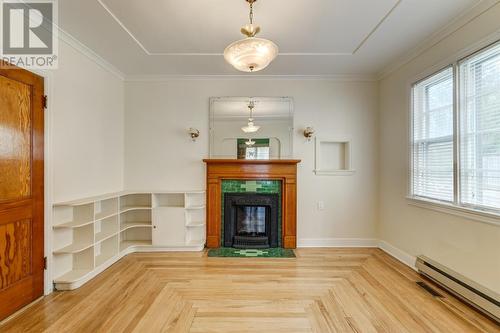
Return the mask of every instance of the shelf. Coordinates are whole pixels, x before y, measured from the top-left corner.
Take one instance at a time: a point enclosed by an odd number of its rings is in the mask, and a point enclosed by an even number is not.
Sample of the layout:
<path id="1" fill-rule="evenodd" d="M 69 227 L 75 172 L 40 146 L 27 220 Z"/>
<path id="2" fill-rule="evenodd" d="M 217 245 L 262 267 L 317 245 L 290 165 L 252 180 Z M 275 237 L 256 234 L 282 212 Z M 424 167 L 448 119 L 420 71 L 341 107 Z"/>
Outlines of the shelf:
<path id="1" fill-rule="evenodd" d="M 184 206 L 167 205 L 160 205 L 158 206 L 153 207 L 156 208 L 179 208 L 184 209 Z"/>
<path id="2" fill-rule="evenodd" d="M 127 240 L 129 241 L 124 241 L 120 242 L 120 251 L 122 251 L 130 247 L 143 246 L 150 246 L 152 245 L 152 241 L 150 240 Z"/>
<path id="3" fill-rule="evenodd" d="M 144 221 L 146 222 L 132 222 L 122 223 L 121 228 L 120 226 L 120 231 L 123 231 L 132 228 L 147 227 L 151 228 L 152 227 L 152 223 L 148 221 Z"/>
<path id="4" fill-rule="evenodd" d="M 123 213 L 134 210 L 149 210 L 153 209 L 149 206 L 125 206 L 120 208 L 120 213 Z"/>
<path id="5" fill-rule="evenodd" d="M 95 219 L 96 221 L 101 220 L 107 219 L 108 218 L 113 217 L 119 214 L 119 212 L 114 212 L 112 213 L 103 213 L 97 214 Z"/>
<path id="6" fill-rule="evenodd" d="M 205 205 L 206 201 L 205 200 L 205 196 L 204 192 L 200 192 L 202 193 L 186 193 L 185 196 L 185 205 L 186 207 L 201 206 Z"/>
<path id="7" fill-rule="evenodd" d="M 93 223 L 94 221 L 92 220 L 88 220 L 90 221 L 73 221 L 53 226 L 53 229 L 68 228 L 76 228 L 88 225 Z"/>
<path id="8" fill-rule="evenodd" d="M 53 209 L 53 229 L 62 228 L 71 228 L 83 226 L 92 223 L 94 219 L 94 206 L 93 202 L 88 204 L 75 206 L 55 206 Z"/>
<path id="9" fill-rule="evenodd" d="M 163 193 L 159 194 L 153 194 L 153 205 L 155 208 L 158 207 L 175 207 L 184 208 L 185 204 L 185 194 L 183 193 Z"/>
<path id="10" fill-rule="evenodd" d="M 152 195 L 143 193 L 141 194 L 131 194 L 120 197 L 120 211 L 122 212 L 131 208 L 144 209 L 149 208 L 147 209 L 151 209 L 152 205 Z"/>
<path id="11" fill-rule="evenodd" d="M 53 244 L 53 281 L 57 290 L 70 290 L 78 288 L 127 253 L 154 250 L 178 250 L 199 251 L 203 249 L 205 242 L 205 195 L 203 191 L 195 192 L 178 191 L 166 192 L 159 191 L 155 192 L 123 192 L 54 205 L 52 210 L 53 214 L 52 238 Z"/>
<path id="12" fill-rule="evenodd" d="M 73 283 L 81 279 L 86 275 L 93 271 L 91 270 L 93 269 L 76 269 L 68 272 L 54 279 L 54 283 Z"/>
<path id="13" fill-rule="evenodd" d="M 198 210 L 203 209 L 207 206 L 203 205 L 199 205 L 201 206 L 193 206 L 187 207 L 184 209 L 191 210 Z"/>
<path id="14" fill-rule="evenodd" d="M 191 228 L 205 227 L 207 225 L 203 222 L 193 222 L 187 225 L 186 226 L 186 227 Z"/>
<path id="15" fill-rule="evenodd" d="M 55 254 L 68 254 L 77 253 L 85 250 L 93 246 L 93 244 L 91 243 L 75 243 L 54 251 L 52 252 Z"/>
<path id="16" fill-rule="evenodd" d="M 99 243 L 112 237 L 119 233 L 115 230 L 111 231 L 103 231 L 95 235 L 95 242 L 98 243 Z"/>

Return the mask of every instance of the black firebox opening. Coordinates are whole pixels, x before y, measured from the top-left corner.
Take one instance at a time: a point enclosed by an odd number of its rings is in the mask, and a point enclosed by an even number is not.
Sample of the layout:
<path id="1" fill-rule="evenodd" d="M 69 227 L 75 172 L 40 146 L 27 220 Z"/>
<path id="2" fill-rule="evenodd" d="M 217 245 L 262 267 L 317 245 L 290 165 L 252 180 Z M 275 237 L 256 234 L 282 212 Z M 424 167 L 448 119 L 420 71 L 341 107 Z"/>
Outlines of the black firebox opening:
<path id="1" fill-rule="evenodd" d="M 224 193 L 224 247 L 247 248 L 266 248 L 278 246 L 278 220 L 279 198 L 279 194 L 245 193 Z"/>

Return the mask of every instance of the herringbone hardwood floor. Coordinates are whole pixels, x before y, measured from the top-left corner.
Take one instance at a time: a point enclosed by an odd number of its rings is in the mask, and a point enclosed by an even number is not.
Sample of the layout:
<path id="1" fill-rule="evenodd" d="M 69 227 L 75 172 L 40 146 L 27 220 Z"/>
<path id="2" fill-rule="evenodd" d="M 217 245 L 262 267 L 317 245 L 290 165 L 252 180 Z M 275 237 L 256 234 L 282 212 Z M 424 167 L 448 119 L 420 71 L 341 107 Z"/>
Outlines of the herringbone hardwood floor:
<path id="1" fill-rule="evenodd" d="M 445 297 L 436 299 L 414 283 L 421 280 L 418 274 L 377 249 L 298 249 L 296 259 L 207 258 L 206 253 L 154 253 L 134 254 L 127 256 L 80 289 L 69 292 L 56 292 L 40 301 L 1 327 L 2 332 L 288 332 L 478 332 L 500 332 L 497 325 L 469 307 L 434 286 Z"/>

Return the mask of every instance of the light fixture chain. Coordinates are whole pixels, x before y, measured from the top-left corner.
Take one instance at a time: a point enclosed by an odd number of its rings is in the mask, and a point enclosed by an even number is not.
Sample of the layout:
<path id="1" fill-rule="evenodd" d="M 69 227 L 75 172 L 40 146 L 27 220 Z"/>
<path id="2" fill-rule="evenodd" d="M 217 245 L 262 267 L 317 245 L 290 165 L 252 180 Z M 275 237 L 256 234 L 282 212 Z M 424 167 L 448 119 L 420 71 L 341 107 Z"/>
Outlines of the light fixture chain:
<path id="1" fill-rule="evenodd" d="M 271 41 L 263 38 L 254 38 L 262 29 L 258 26 L 253 26 L 254 19 L 253 4 L 258 0 L 245 0 L 249 5 L 249 23 L 240 28 L 240 32 L 247 38 L 231 43 L 224 51 L 224 59 L 237 69 L 244 72 L 254 72 L 259 71 L 267 67 L 276 57 L 279 51 L 277 45 Z"/>
<path id="2" fill-rule="evenodd" d="M 250 24 L 253 24 L 253 15 L 254 17 L 253 10 L 253 2 L 254 1 L 250 2 L 250 11 L 249 16 L 250 20 Z"/>

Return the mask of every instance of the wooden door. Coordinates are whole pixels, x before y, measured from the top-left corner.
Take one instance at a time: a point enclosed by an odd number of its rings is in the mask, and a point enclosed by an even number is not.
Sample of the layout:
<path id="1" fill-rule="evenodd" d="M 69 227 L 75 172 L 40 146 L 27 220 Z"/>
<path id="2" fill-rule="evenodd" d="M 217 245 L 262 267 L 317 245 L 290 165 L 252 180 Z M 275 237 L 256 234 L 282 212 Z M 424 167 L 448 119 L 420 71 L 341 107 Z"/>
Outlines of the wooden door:
<path id="1" fill-rule="evenodd" d="M 32 301 L 43 295 L 44 277 L 44 172 L 43 140 L 44 136 L 43 95 L 44 91 L 43 78 L 22 69 L 14 68 L 10 69 L 0 69 L 0 321 Z"/>

